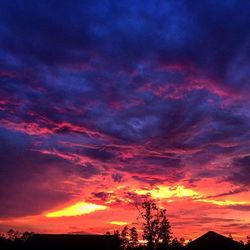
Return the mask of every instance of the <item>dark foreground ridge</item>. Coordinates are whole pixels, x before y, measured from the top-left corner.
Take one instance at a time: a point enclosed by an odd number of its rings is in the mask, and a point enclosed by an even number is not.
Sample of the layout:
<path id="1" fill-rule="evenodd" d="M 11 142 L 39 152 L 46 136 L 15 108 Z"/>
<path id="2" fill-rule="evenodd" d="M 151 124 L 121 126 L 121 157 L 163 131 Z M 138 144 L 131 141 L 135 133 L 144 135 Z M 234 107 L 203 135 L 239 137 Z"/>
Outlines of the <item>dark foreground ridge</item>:
<path id="1" fill-rule="evenodd" d="M 31 237 L 24 243 L 20 242 L 11 242 L 7 240 L 0 242 L 0 250 L 16 249 L 39 250 L 47 250 L 52 249 L 57 250 L 96 250 L 94 249 L 103 250 L 119 250 L 119 241 L 116 235 L 86 235 L 64 234 L 36 234 Z"/>
<path id="2" fill-rule="evenodd" d="M 212 231 L 210 231 L 196 239 L 188 244 L 185 248 L 187 250 L 240 250 L 244 249 L 244 245 L 228 237 L 226 237 L 222 235 Z"/>
<path id="3" fill-rule="evenodd" d="M 121 250 L 119 239 L 116 235 L 89 235 L 67 234 L 35 234 L 28 239 L 28 240 L 24 242 L 19 240 L 13 241 L 2 238 L 0 238 L 0 249 L 3 250 L 27 250 L 47 250 L 51 249 L 56 250 L 96 250 L 94 249 L 103 250 Z M 250 250 L 250 245 L 245 245 L 230 238 L 217 233 L 212 231 L 210 231 L 196 239 L 185 246 L 184 250 Z M 177 248 L 173 247 L 167 248 L 159 248 L 161 249 L 178 250 L 183 248 Z M 133 248 L 134 249 L 147 250 L 148 248 L 144 246 Z"/>
<path id="4" fill-rule="evenodd" d="M 110 249 L 119 250 L 119 242 L 117 237 L 113 235 L 83 235 L 51 234 L 37 234 L 32 237 L 26 242 L 27 248 L 32 250 L 47 249 L 61 249 L 65 250 L 76 249 L 95 249 L 112 250 Z"/>

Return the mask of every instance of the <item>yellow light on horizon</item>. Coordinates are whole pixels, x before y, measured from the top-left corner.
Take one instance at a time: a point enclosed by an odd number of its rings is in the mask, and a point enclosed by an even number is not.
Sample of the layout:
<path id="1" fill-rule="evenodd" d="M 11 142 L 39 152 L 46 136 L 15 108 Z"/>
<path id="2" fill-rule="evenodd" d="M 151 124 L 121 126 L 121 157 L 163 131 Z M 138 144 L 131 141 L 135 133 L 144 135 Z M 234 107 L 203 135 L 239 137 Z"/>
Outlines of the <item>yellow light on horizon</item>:
<path id="1" fill-rule="evenodd" d="M 196 198 L 200 198 L 201 196 L 199 193 L 191 189 L 186 188 L 182 185 L 178 185 L 174 187 L 162 186 L 160 186 L 151 190 L 136 190 L 135 192 L 140 195 L 145 195 L 149 193 L 152 197 L 153 198 L 158 199 L 162 199 L 175 198 L 173 197 L 180 198 L 185 198 L 189 197 Z"/>
<path id="2" fill-rule="evenodd" d="M 151 190 L 136 190 L 135 193 L 142 195 L 150 194 L 152 198 L 157 199 L 168 199 L 169 202 L 173 202 L 176 200 L 173 198 L 190 198 L 195 202 L 199 201 L 200 202 L 210 203 L 216 205 L 221 206 L 240 205 L 244 205 L 249 204 L 249 203 L 245 201 L 241 201 L 221 200 L 215 200 L 203 198 L 204 196 L 200 193 L 188 188 L 186 188 L 182 185 L 178 185 L 174 187 L 164 186 L 159 186 Z"/>
<path id="3" fill-rule="evenodd" d="M 45 216 L 50 218 L 55 217 L 74 216 L 78 216 L 91 213 L 96 211 L 105 210 L 107 209 L 107 206 L 94 204 L 93 203 L 79 202 L 73 205 L 57 211 L 48 213 Z"/>
<path id="4" fill-rule="evenodd" d="M 197 201 L 201 201 L 202 202 L 214 204 L 219 206 L 223 206 L 238 205 L 244 205 L 248 204 L 247 202 L 243 201 L 232 201 L 228 200 L 220 201 L 216 200 L 202 199 L 197 199 Z"/>
<path id="5" fill-rule="evenodd" d="M 110 224 L 115 225 L 123 226 L 128 224 L 128 222 L 120 221 L 111 221 Z"/>

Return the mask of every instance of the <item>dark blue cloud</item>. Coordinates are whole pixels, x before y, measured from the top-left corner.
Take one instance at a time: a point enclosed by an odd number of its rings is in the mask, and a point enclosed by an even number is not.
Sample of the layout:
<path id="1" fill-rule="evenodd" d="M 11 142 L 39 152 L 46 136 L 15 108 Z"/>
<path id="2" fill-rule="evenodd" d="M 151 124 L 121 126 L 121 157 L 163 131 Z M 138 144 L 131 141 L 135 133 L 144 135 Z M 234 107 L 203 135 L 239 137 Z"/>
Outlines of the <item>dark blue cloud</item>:
<path id="1" fill-rule="evenodd" d="M 123 181 L 123 176 L 122 175 L 118 173 L 114 173 L 113 175 L 112 173 L 112 178 L 115 182 L 119 183 Z"/>
<path id="2" fill-rule="evenodd" d="M 27 63 L 33 62 L 51 64 L 86 62 L 91 62 L 93 54 L 106 61 L 108 68 L 115 69 L 119 66 L 132 68 L 142 60 L 153 60 L 158 58 L 166 62 L 188 61 L 201 67 L 206 71 L 215 71 L 217 75 L 223 75 L 232 59 L 238 54 L 248 41 L 249 23 L 248 10 L 250 6 L 247 2 L 225 1 L 218 2 L 209 0 L 201 2 L 197 1 L 190 2 L 186 1 L 148 1 L 144 4 L 140 1 L 74 1 L 70 3 L 65 1 L 44 1 L 37 3 L 30 1 L 2 1 L 1 16 L 1 44 L 5 50 L 18 56 Z"/>
<path id="3" fill-rule="evenodd" d="M 250 182 L 250 171 L 249 173 L 250 165 L 250 156 L 248 155 L 247 155 L 243 157 L 238 157 L 234 159 L 232 163 L 233 171 L 231 175 L 229 176 L 229 180 L 237 184 L 240 184 L 245 186 L 249 186 Z"/>
<path id="4" fill-rule="evenodd" d="M 92 193 L 93 197 L 103 200 L 104 201 L 105 201 L 109 198 L 110 194 L 105 192 L 94 192 Z"/>

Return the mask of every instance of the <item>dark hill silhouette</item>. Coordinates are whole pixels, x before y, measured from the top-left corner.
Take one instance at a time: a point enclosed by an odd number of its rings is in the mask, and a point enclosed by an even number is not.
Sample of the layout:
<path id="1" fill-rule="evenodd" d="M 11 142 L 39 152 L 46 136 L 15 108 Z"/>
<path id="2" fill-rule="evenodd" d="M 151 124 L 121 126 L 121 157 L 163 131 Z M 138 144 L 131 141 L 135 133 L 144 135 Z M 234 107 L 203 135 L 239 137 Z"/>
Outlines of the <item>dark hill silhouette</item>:
<path id="1" fill-rule="evenodd" d="M 185 250 L 239 250 L 244 249 L 244 245 L 234 240 L 217 233 L 212 231 L 210 231 L 196 239 L 188 244 L 185 248 Z"/>
<path id="2" fill-rule="evenodd" d="M 97 249 L 104 250 L 119 250 L 119 241 L 117 237 L 113 235 L 81 235 L 59 234 L 36 234 L 29 238 L 26 243 L 26 249 L 32 250 L 49 249 L 72 250 L 93 250 Z"/>
<path id="3" fill-rule="evenodd" d="M 246 244 L 248 245 L 245 245 L 245 250 L 250 250 L 250 244 Z"/>
<path id="4" fill-rule="evenodd" d="M 13 244 L 14 246 L 13 242 L 12 242 L 9 240 L 5 239 L 1 237 L 0 238 L 0 249 L 9 249 L 13 248 Z"/>
<path id="5" fill-rule="evenodd" d="M 22 240 L 18 239 L 12 240 L 6 239 L 2 237 L 0 237 L 0 249 L 3 250 L 21 250 L 25 249 L 25 246 Z"/>

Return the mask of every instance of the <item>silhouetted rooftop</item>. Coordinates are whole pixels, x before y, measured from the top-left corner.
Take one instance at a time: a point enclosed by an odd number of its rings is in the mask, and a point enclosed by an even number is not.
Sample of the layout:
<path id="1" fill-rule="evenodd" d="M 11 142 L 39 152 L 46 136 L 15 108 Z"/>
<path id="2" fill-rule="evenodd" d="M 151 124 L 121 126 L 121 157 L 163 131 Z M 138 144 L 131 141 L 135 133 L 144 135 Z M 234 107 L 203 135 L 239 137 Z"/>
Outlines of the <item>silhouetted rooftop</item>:
<path id="1" fill-rule="evenodd" d="M 190 250 L 234 250 L 243 249 L 243 245 L 240 243 L 222 235 L 212 231 L 210 231 L 196 239 L 190 243 L 185 247 L 185 249 Z"/>

